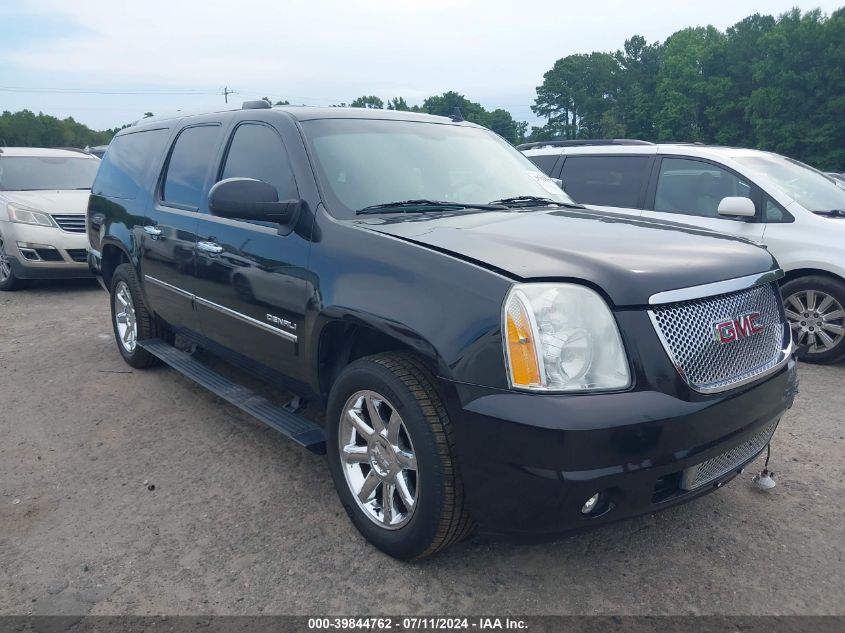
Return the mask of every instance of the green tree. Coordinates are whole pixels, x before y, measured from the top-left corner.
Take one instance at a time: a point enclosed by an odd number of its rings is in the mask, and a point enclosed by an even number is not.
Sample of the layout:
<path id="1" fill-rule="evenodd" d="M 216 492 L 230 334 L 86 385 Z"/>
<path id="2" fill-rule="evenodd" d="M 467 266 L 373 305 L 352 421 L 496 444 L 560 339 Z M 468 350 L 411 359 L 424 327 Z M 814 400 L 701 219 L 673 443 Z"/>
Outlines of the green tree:
<path id="1" fill-rule="evenodd" d="M 403 97 L 396 97 L 389 100 L 387 104 L 387 109 L 391 110 L 402 111 L 410 111 L 411 109 L 408 105 L 406 101 Z"/>
<path id="2" fill-rule="evenodd" d="M 674 33 L 665 43 L 661 68 L 657 83 L 657 140 L 694 141 L 711 142 L 714 136 L 717 118 L 713 112 L 724 104 L 730 93 L 730 81 L 725 73 L 724 54 L 725 35 L 713 27 L 690 28 Z"/>
<path id="3" fill-rule="evenodd" d="M 0 117 L 0 138 L 9 146 L 50 147 L 84 147 L 90 145 L 108 144 L 115 130 L 95 131 L 69 117 L 63 120 L 41 113 L 37 115 L 27 109 L 17 112 L 4 111 Z"/>
<path id="4" fill-rule="evenodd" d="M 613 135 L 617 137 L 625 136 L 640 139 L 655 139 L 656 99 L 657 80 L 662 61 L 663 47 L 658 43 L 649 44 L 644 37 L 637 35 L 625 41 L 623 50 L 617 51 L 614 55 L 619 65 L 619 91 L 616 102 L 616 116 L 620 133 Z"/>
<path id="5" fill-rule="evenodd" d="M 488 111 L 477 102 L 472 102 L 463 95 L 454 91 L 448 91 L 440 95 L 432 96 L 425 99 L 419 111 L 441 116 L 452 117 L 459 108 L 462 117 L 466 120 L 489 128 L 513 144 L 520 143 L 524 139 L 527 123 L 517 123 L 510 113 L 503 109 Z"/>
<path id="6" fill-rule="evenodd" d="M 753 79 L 756 85 L 750 97 L 748 107 L 753 140 L 759 147 L 795 157 L 820 167 L 838 169 L 845 167 L 845 34 L 845 12 L 841 8 L 826 20 L 818 10 L 802 14 L 796 9 L 780 17 L 776 26 L 764 34 L 759 41 L 759 51 L 753 67 Z"/>
<path id="7" fill-rule="evenodd" d="M 377 109 L 384 109 L 384 101 L 378 97 L 370 95 L 371 96 L 362 96 L 355 99 L 350 103 L 350 107 Z"/>
<path id="8" fill-rule="evenodd" d="M 451 117 L 455 112 L 456 108 L 460 109 L 462 115 L 465 120 L 484 125 L 486 112 L 480 104 L 469 100 L 465 96 L 454 91 L 447 91 L 441 95 L 433 96 L 426 98 L 423 102 L 421 110 L 430 114 L 442 116 Z"/>
<path id="9" fill-rule="evenodd" d="M 556 132 L 558 136 L 570 139 L 579 137 L 590 138 L 602 138 L 610 131 L 617 132 L 620 128 L 616 106 L 620 85 L 620 64 L 616 57 L 607 53 L 595 53 L 571 55 L 556 61 L 552 69 L 544 74 L 544 81 L 537 89 L 537 98 L 531 109 L 537 114 L 548 118 L 547 128 Z"/>

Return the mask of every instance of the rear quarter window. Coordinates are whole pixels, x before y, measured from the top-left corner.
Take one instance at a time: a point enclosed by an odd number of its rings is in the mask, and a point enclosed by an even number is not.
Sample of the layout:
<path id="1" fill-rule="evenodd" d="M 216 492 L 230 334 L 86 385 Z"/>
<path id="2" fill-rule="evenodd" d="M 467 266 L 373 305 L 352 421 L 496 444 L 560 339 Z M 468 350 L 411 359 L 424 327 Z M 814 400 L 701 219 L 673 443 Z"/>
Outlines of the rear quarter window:
<path id="1" fill-rule="evenodd" d="M 640 193 L 643 189 L 649 174 L 650 156 L 568 156 L 565 162 L 561 176 L 564 190 L 578 203 L 634 208 L 639 206 Z"/>
<path id="2" fill-rule="evenodd" d="M 106 197 L 122 199 L 135 199 L 144 183 L 153 162 L 161 155 L 170 131 L 165 128 L 128 133 L 115 137 L 110 144 L 99 169 L 92 188 L 92 193 Z"/>
<path id="3" fill-rule="evenodd" d="M 552 173 L 559 158 L 559 154 L 546 154 L 544 155 L 534 155 L 526 156 L 533 164 L 546 174 L 553 177 Z"/>

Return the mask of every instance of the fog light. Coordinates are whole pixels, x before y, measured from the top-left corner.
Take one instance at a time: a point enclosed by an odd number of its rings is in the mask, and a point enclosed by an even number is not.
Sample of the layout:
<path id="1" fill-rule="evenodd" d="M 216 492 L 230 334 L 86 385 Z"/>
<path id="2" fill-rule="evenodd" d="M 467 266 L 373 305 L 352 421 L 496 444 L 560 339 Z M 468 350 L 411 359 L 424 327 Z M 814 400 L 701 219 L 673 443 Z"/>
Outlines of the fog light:
<path id="1" fill-rule="evenodd" d="M 589 498 L 583 506 L 580 512 L 585 515 L 589 515 L 598 507 L 601 496 L 601 493 L 597 493 Z"/>

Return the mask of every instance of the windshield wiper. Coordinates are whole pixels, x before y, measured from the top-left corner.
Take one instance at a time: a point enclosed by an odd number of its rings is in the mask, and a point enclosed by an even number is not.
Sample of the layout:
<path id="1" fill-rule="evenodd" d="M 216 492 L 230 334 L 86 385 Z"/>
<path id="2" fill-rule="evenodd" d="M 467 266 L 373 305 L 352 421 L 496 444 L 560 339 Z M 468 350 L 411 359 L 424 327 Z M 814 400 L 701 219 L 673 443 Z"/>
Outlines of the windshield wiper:
<path id="1" fill-rule="evenodd" d="M 365 207 L 356 211 L 357 215 L 390 212 L 408 212 L 407 210 L 411 208 L 426 210 L 434 209 L 439 210 L 454 210 L 471 209 L 494 210 L 501 210 L 505 208 L 503 205 L 462 203 L 454 202 L 423 199 L 413 199 L 409 200 L 399 201 L 378 204 Z"/>
<path id="2" fill-rule="evenodd" d="M 817 211 L 812 212 L 818 215 L 836 217 L 845 217 L 845 210 L 837 209 L 831 209 L 833 210 Z"/>
<path id="3" fill-rule="evenodd" d="M 581 205 L 556 201 L 550 198 L 528 195 L 522 195 L 505 198 L 493 201 L 488 204 L 499 204 L 506 205 L 510 207 L 523 207 L 546 206 L 554 205 L 559 206 L 563 206 L 569 208 L 585 208 Z"/>

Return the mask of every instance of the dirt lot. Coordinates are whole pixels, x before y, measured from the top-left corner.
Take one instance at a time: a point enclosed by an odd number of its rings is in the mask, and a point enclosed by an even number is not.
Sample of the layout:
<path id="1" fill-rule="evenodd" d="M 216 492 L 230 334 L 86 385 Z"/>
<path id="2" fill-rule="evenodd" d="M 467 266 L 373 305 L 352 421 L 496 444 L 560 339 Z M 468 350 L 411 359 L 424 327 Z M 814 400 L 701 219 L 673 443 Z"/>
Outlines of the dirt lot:
<path id="1" fill-rule="evenodd" d="M 299 449 L 169 369 L 131 370 L 119 357 L 110 331 L 107 295 L 93 283 L 42 283 L 28 291 L 0 295 L 0 609 L 2 614 L 516 614 L 845 614 L 845 524 L 842 507 L 845 496 L 845 367 L 802 367 L 802 394 L 773 441 L 773 462 L 780 484 L 769 494 L 753 490 L 748 472 L 717 493 L 682 507 L 544 545 L 518 546 L 477 537 L 421 564 L 403 564 L 379 554 L 359 537 L 337 501 L 324 459 Z"/>

